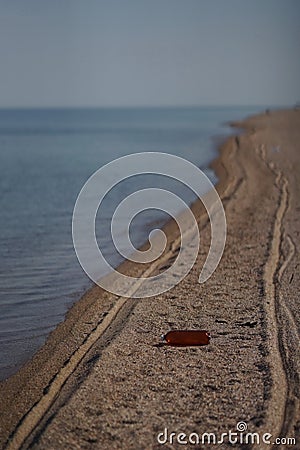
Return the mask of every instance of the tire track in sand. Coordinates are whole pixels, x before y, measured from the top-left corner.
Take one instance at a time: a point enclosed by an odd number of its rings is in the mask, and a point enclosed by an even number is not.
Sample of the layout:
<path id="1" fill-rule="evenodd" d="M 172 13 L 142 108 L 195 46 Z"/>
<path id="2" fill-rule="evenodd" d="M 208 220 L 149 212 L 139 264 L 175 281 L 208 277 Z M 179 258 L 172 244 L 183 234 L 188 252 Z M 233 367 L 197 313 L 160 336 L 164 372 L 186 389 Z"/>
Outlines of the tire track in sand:
<path id="1" fill-rule="evenodd" d="M 266 301 L 265 306 L 267 321 L 268 349 L 269 349 L 269 365 L 272 376 L 272 380 L 271 395 L 267 406 L 265 423 L 263 425 L 265 433 L 271 433 L 274 441 L 276 437 L 281 436 L 282 429 L 285 419 L 287 396 L 288 389 L 287 376 L 284 365 L 284 358 L 282 354 L 282 344 L 280 340 L 279 323 L 277 316 L 277 312 L 278 308 L 277 301 L 276 283 L 278 274 L 280 270 L 280 257 L 282 241 L 283 237 L 282 230 L 283 219 L 288 206 L 288 182 L 280 170 L 276 169 L 273 163 L 269 163 L 266 158 L 265 148 L 263 144 L 257 151 L 264 164 L 271 170 L 276 177 L 275 184 L 279 192 L 279 199 L 277 208 L 275 214 L 269 253 L 264 269 L 263 275 Z M 260 445 L 259 450 L 270 447 Z"/>

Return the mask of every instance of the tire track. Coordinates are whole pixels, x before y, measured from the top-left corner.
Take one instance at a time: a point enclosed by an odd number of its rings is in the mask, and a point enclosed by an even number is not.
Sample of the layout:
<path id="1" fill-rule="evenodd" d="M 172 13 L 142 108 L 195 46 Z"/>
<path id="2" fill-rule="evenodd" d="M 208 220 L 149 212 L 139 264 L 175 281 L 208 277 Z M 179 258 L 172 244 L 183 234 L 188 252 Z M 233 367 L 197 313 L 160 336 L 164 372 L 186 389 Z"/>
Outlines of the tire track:
<path id="1" fill-rule="evenodd" d="M 296 323 L 293 315 L 285 300 L 285 299 L 280 290 L 278 295 L 280 307 L 284 309 L 291 326 L 289 329 L 292 331 L 298 342 L 298 346 L 300 346 L 300 334 Z M 278 282 L 280 283 L 284 274 L 284 273 L 294 257 L 296 248 L 294 243 L 291 237 L 288 234 L 286 237 L 289 247 L 288 255 L 284 261 L 278 272 Z"/>
<path id="2" fill-rule="evenodd" d="M 283 272 L 289 263 L 289 260 L 280 268 L 280 259 L 282 240 L 282 227 L 284 216 L 288 206 L 288 183 L 281 171 L 277 170 L 272 162 L 267 163 L 265 147 L 262 145 L 257 151 L 263 162 L 275 175 L 275 184 L 279 192 L 279 200 L 275 215 L 269 254 L 264 269 L 263 275 L 266 301 L 265 305 L 267 321 L 268 346 L 269 350 L 269 364 L 272 376 L 271 396 L 268 402 L 264 426 L 265 432 L 272 432 L 273 439 L 281 435 L 282 430 L 285 419 L 288 390 L 287 374 L 285 370 L 284 359 L 282 352 L 281 334 L 279 330 L 280 322 L 278 321 L 277 314 L 278 307 L 277 302 L 278 297 L 276 287 L 276 282 L 278 278 L 278 274 Z"/>

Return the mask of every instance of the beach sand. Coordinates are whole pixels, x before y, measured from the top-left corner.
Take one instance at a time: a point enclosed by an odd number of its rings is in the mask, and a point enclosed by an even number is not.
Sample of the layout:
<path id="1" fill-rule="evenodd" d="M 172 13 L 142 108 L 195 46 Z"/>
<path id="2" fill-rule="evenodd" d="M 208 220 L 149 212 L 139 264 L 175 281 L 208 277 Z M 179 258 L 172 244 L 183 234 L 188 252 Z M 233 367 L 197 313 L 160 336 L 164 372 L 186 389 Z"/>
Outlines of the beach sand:
<path id="1" fill-rule="evenodd" d="M 228 139 L 220 148 L 220 157 L 212 164 L 220 180 L 217 187 L 225 208 L 227 220 L 227 239 L 225 251 L 219 267 L 203 286 L 197 280 L 210 244 L 210 225 L 199 201 L 192 205 L 201 229 L 201 248 L 197 262 L 187 277 L 170 291 L 150 299 L 121 299 L 103 291 L 98 287 L 91 289 L 68 313 L 65 321 L 56 328 L 40 351 L 16 374 L 0 384 L 0 444 L 8 448 L 65 449 L 86 449 L 90 448 L 125 449 L 181 448 L 177 441 L 178 433 L 215 433 L 219 440 L 222 432 L 236 431 L 238 422 L 245 422 L 250 433 L 271 433 L 271 443 L 279 436 L 297 439 L 298 447 L 283 444 L 282 448 L 300 448 L 300 360 L 299 356 L 300 320 L 299 279 L 299 233 L 300 189 L 298 179 L 300 159 L 300 111 L 289 110 L 265 113 L 233 125 L 244 129 L 243 134 Z M 161 345 L 160 336 L 170 329 L 207 329 L 212 335 L 209 346 L 178 348 Z M 168 251 L 151 271 L 157 273 L 171 263 L 178 250 L 175 244 L 179 229 L 171 222 L 165 227 L 168 237 Z M 145 268 L 126 262 L 120 269 L 126 273 L 141 275 Z M 167 428 L 169 442 L 162 446 L 156 438 Z M 260 440 L 259 449 L 271 448 Z M 253 448 L 248 445 L 236 444 L 235 448 Z M 172 445 L 169 435 L 176 432 Z M 188 448 L 208 448 L 202 445 Z M 223 444 L 221 448 L 233 448 Z"/>

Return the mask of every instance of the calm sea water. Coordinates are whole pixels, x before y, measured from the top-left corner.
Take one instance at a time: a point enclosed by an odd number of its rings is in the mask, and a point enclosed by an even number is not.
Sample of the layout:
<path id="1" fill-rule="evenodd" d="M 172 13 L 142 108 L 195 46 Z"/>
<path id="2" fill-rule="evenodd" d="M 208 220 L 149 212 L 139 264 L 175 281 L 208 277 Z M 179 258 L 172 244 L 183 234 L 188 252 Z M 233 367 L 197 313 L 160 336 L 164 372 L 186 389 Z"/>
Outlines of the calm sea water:
<path id="1" fill-rule="evenodd" d="M 184 157 L 204 169 L 215 183 L 216 177 L 207 167 L 216 155 L 216 145 L 212 137 L 233 132 L 223 124 L 227 121 L 243 118 L 262 109 L 257 107 L 231 108 L 86 109 L 68 110 L 0 110 L 0 353 L 0 379 L 4 379 L 18 369 L 44 342 L 48 334 L 64 317 L 67 310 L 91 284 L 77 261 L 72 243 L 71 224 L 73 207 L 81 187 L 93 172 L 111 160 L 130 153 L 149 151 L 161 151 Z M 168 181 L 146 177 L 134 177 L 127 184 L 116 187 L 103 203 L 100 224 L 97 229 L 97 235 L 111 263 L 115 266 L 121 262 L 121 258 L 114 250 L 109 234 L 110 218 L 115 207 L 122 198 L 137 189 L 153 186 L 169 187 Z M 152 211 L 138 216 L 132 226 L 132 240 L 137 247 L 145 241 L 153 225 L 160 225 L 168 218 L 160 213 Z M 172 189 L 188 202 L 193 200 L 192 192 L 175 183 Z"/>

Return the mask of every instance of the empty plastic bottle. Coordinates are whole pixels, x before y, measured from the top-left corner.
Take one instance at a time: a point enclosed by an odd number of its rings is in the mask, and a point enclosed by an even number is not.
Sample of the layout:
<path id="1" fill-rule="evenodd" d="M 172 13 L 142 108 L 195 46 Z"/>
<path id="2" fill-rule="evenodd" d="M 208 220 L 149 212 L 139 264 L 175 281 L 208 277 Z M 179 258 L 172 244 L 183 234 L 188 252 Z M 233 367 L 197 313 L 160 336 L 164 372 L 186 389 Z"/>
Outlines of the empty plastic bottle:
<path id="1" fill-rule="evenodd" d="M 210 335 L 207 331 L 203 330 L 173 330 L 166 333 L 168 334 L 161 336 L 165 343 L 171 346 L 200 346 L 209 344 L 210 339 Z"/>

